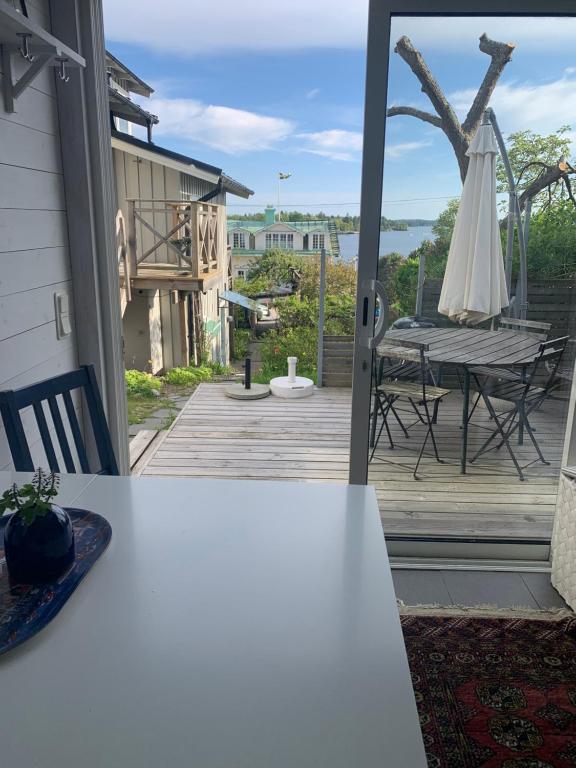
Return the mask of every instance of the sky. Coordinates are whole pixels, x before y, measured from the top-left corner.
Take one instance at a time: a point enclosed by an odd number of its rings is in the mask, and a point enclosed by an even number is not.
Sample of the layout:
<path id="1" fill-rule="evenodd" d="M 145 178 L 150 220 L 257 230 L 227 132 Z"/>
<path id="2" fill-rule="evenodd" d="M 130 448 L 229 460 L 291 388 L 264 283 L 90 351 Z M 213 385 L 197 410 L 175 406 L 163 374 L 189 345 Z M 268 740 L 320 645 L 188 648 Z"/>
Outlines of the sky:
<path id="1" fill-rule="evenodd" d="M 278 172 L 293 174 L 279 185 L 281 208 L 334 214 L 359 213 L 367 19 L 367 0 L 336 4 L 331 0 L 295 0 L 281 4 L 255 0 L 204 2 L 197 0 L 171 0 L 168 13 L 164 3 L 135 0 L 104 0 L 106 38 L 108 49 L 156 90 L 150 99 L 136 98 L 147 110 L 159 116 L 160 122 L 154 129 L 154 142 L 217 166 L 255 191 L 249 201 L 229 195 L 228 208 L 230 213 L 253 212 L 278 201 Z M 504 134 L 529 129 L 546 135 L 565 125 L 576 126 L 576 19 L 394 18 L 391 41 L 406 33 L 422 54 L 462 120 L 489 65 L 489 57 L 478 50 L 478 38 L 484 31 L 495 40 L 515 42 L 516 48 L 491 101 Z M 382 213 L 390 218 L 435 218 L 451 198 L 460 195 L 461 184 L 456 161 L 448 141 L 439 129 L 410 117 L 400 116 L 388 119 Z M 387 104 L 403 104 L 433 111 L 411 70 L 392 49 Z"/>

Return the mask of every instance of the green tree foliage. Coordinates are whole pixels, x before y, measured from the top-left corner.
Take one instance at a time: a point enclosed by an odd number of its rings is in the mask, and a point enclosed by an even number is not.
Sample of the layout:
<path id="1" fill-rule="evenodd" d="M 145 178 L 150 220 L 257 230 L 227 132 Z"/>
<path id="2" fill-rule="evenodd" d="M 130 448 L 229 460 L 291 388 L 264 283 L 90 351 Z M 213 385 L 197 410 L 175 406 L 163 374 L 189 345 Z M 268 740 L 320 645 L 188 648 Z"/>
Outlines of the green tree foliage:
<path id="1" fill-rule="evenodd" d="M 326 296 L 356 295 L 356 271 L 348 262 L 329 262 L 326 266 Z M 306 258 L 304 266 L 301 272 L 301 277 L 299 285 L 300 294 L 303 299 L 315 299 L 319 296 L 320 274 L 320 259 L 316 257 Z"/>
<path id="2" fill-rule="evenodd" d="M 571 201 L 557 198 L 551 204 L 532 212 L 527 253 L 528 280 L 569 279 L 576 277 L 576 210 Z M 446 209 L 439 217 L 433 229 L 435 237 L 433 241 L 425 241 L 405 259 L 397 253 L 380 258 L 379 265 L 379 276 L 386 286 L 389 299 L 391 320 L 414 313 L 415 305 L 419 259 L 422 254 L 426 259 L 426 278 L 443 278 L 459 201 L 451 201 Z M 518 275 L 518 248 L 516 239 L 513 261 L 513 279 Z M 501 228 L 503 254 L 506 247 L 506 226 Z"/>
<path id="3" fill-rule="evenodd" d="M 514 178 L 519 184 L 520 191 L 525 188 L 541 174 L 544 165 L 556 165 L 562 156 L 569 158 L 571 153 L 571 127 L 566 125 L 546 137 L 528 130 L 516 132 L 509 135 L 507 139 L 507 150 Z M 508 192 L 508 187 L 507 179 L 503 163 L 499 157 L 497 165 L 497 188 L 499 192 Z M 548 203 L 549 198 L 547 190 L 534 197 L 533 205 L 535 209 L 540 208 Z M 558 185 L 556 189 L 551 189 L 551 196 L 553 201 L 561 200 L 565 191 L 562 185 Z"/>
<path id="4" fill-rule="evenodd" d="M 247 277 L 247 283 L 257 283 L 265 286 L 265 291 L 282 286 L 295 286 L 298 281 L 298 276 L 301 272 L 306 259 L 292 252 L 276 249 L 271 249 L 253 261 L 248 270 Z"/>
<path id="5" fill-rule="evenodd" d="M 249 271 L 241 289 L 254 296 L 254 285 L 272 288 L 289 283 L 293 278 L 295 294 L 276 299 L 273 304 L 278 316 L 278 328 L 267 333 L 262 344 L 262 370 L 258 378 L 267 381 L 272 377 L 286 374 L 286 356 L 296 356 L 299 360 L 299 372 L 315 379 L 318 331 L 320 268 L 319 257 L 299 257 L 293 254 L 279 251 L 269 251 Z M 356 273 L 353 265 L 339 262 L 326 264 L 325 334 L 345 335 L 353 333 L 354 324 L 356 281 Z M 239 289 L 236 280 L 235 287 Z"/>
<path id="6" fill-rule="evenodd" d="M 568 279 L 576 276 L 576 211 L 571 201 L 559 199 L 551 205 L 532 214 L 527 253 L 528 277 L 534 279 Z"/>
<path id="7" fill-rule="evenodd" d="M 390 320 L 393 321 L 399 317 L 413 315 L 415 310 L 418 270 L 421 255 L 425 258 L 427 277 L 442 277 L 444 273 L 453 230 L 458 209 L 459 199 L 450 201 L 445 209 L 439 216 L 433 227 L 434 241 L 426 240 L 406 258 L 397 253 L 389 254 L 380 258 L 379 263 L 379 278 L 386 287 L 389 302 Z"/>

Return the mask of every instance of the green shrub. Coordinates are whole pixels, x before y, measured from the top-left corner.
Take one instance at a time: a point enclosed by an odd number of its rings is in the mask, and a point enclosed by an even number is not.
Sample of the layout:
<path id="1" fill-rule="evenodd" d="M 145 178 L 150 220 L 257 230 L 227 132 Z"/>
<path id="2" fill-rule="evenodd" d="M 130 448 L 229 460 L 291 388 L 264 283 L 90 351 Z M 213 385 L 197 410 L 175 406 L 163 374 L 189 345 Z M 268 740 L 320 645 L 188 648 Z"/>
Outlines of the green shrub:
<path id="1" fill-rule="evenodd" d="M 266 335 L 262 344 L 262 363 L 260 372 L 254 377 L 255 381 L 268 381 L 274 377 L 287 375 L 287 356 L 294 356 L 298 358 L 297 369 L 297 374 L 316 380 L 317 344 L 317 333 L 309 328 L 291 328 L 280 331 L 272 331 Z"/>
<path id="2" fill-rule="evenodd" d="M 164 377 L 164 381 L 168 384 L 178 386 L 185 386 L 194 385 L 205 381 L 209 381 L 212 377 L 212 370 L 207 366 L 191 367 L 176 367 L 169 370 Z"/>
<path id="3" fill-rule="evenodd" d="M 162 387 L 163 381 L 161 377 L 156 377 L 151 374 L 133 369 L 125 370 L 125 379 L 127 395 L 138 395 L 142 397 L 153 397 Z"/>
<path id="4" fill-rule="evenodd" d="M 230 374 L 234 372 L 232 368 L 217 361 L 209 361 L 206 365 L 211 371 L 213 376 L 219 376 L 226 375 Z"/>
<path id="5" fill-rule="evenodd" d="M 235 328 L 233 332 L 234 334 L 234 341 L 233 345 L 234 349 L 234 359 L 241 360 L 247 356 L 251 337 L 251 330 L 249 329 Z"/>

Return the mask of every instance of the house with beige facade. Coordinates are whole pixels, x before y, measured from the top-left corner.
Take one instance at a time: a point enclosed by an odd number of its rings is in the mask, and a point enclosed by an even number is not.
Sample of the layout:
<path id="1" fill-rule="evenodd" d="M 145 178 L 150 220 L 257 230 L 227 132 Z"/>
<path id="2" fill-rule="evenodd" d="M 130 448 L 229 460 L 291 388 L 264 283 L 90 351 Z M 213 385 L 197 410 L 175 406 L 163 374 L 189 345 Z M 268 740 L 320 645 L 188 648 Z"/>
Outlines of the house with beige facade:
<path id="1" fill-rule="evenodd" d="M 219 168 L 157 145 L 153 140 L 153 127 L 159 119 L 131 100 L 131 96 L 149 97 L 154 90 L 111 54 L 106 54 L 113 160 L 117 201 L 117 228 L 125 366 L 156 373 L 208 357 L 224 363 L 229 359 L 227 307 L 221 296 L 230 286 L 231 274 L 230 253 L 226 238 L 226 194 L 248 198 L 253 191 L 229 177 Z M 146 139 L 133 136 L 133 125 L 146 128 Z"/>
<path id="2" fill-rule="evenodd" d="M 251 263 L 267 251 L 275 249 L 294 252 L 300 255 L 319 255 L 323 249 L 328 256 L 339 256 L 338 238 L 334 225 L 327 220 L 303 221 L 295 222 L 278 220 L 275 207 L 267 206 L 262 220 L 229 219 L 227 224 L 228 236 L 228 243 L 232 253 L 232 272 L 234 277 L 244 278 Z"/>

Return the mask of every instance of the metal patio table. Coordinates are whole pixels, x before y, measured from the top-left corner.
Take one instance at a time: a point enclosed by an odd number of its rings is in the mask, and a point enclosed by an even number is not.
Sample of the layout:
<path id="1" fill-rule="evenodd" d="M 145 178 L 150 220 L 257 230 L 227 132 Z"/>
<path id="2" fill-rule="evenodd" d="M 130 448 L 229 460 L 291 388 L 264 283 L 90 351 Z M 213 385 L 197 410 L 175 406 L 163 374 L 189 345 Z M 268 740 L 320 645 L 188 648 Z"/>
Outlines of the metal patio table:
<path id="1" fill-rule="evenodd" d="M 372 487 L 319 483 L 177 478 L 142 478 L 63 475 L 58 503 L 91 510 L 108 518 L 113 530 L 110 545 L 53 621 L 31 640 L 0 657 L 2 688 L 0 765 L 6 768 L 179 768 L 187 765 L 202 768 L 425 768 L 426 760 L 375 491 Z M 14 481 L 22 482 L 31 475 L 0 473 L 0 493 Z"/>
<path id="2" fill-rule="evenodd" d="M 442 367 L 452 365 L 459 368 L 463 375 L 463 398 L 461 448 L 461 473 L 466 473 L 467 457 L 468 419 L 470 395 L 470 368 L 477 365 L 513 368 L 511 367 L 525 368 L 533 363 L 539 351 L 541 341 L 532 334 L 503 329 L 499 330 L 488 330 L 456 327 L 454 328 L 418 328 L 398 330 L 389 330 L 386 334 L 385 339 L 397 341 L 413 341 L 429 345 L 429 361 Z"/>

